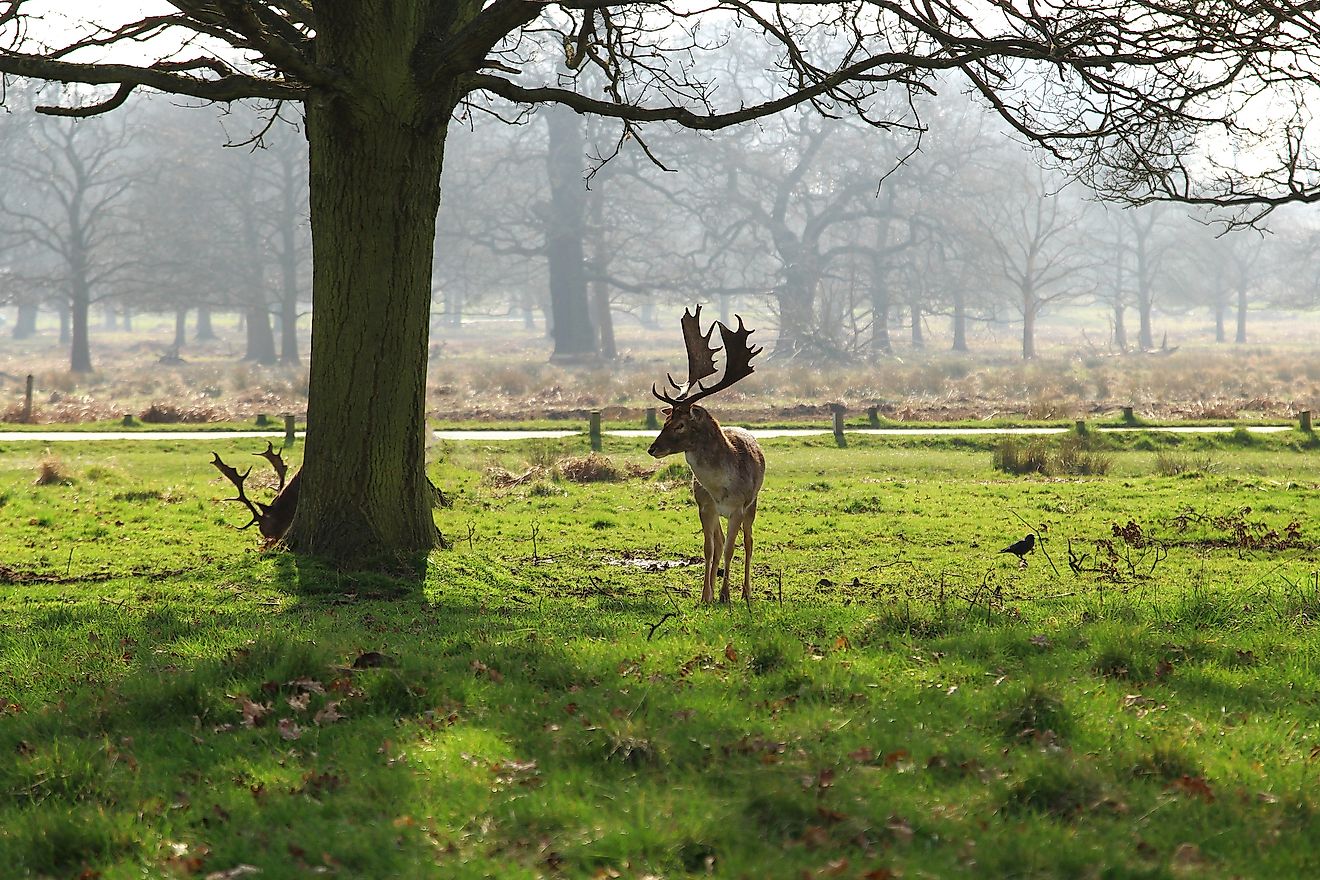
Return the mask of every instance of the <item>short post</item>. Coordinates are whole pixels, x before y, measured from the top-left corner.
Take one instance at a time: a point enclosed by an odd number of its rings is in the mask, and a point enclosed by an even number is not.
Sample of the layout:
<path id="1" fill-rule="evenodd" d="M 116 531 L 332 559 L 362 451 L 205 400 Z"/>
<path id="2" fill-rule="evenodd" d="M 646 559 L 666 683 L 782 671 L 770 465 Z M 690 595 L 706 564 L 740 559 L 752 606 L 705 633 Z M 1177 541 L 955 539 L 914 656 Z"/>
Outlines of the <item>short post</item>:
<path id="1" fill-rule="evenodd" d="M 290 413 L 283 414 L 285 426 L 284 446 L 288 447 L 294 445 L 296 441 L 295 422 L 295 416 Z"/>
<path id="2" fill-rule="evenodd" d="M 28 374 L 26 378 L 24 406 L 22 419 L 23 423 L 31 423 L 32 419 L 34 384 L 34 375 Z"/>
<path id="3" fill-rule="evenodd" d="M 877 428 L 880 426 L 878 413 L 879 407 L 874 405 L 867 408 L 867 413 L 869 425 L 873 428 Z"/>
<path id="4" fill-rule="evenodd" d="M 255 423 L 256 427 L 263 428 L 270 426 L 270 421 L 265 413 L 260 413 L 256 416 Z"/>
<path id="5" fill-rule="evenodd" d="M 657 408 L 653 407 L 647 407 L 645 415 L 646 420 L 645 425 L 646 429 L 651 430 L 655 430 L 659 428 Z"/>
<path id="6" fill-rule="evenodd" d="M 591 447 L 593 451 L 601 451 L 602 447 L 601 422 L 601 411 L 597 410 L 591 410 L 589 416 L 589 435 Z"/>
<path id="7" fill-rule="evenodd" d="M 844 434 L 844 415 L 846 411 L 846 407 L 842 404 L 838 403 L 832 403 L 830 407 L 833 419 L 833 432 L 836 443 L 839 447 L 846 447 L 846 440 Z"/>
<path id="8" fill-rule="evenodd" d="M 135 427 L 137 423 L 134 417 L 131 413 L 125 413 L 120 424 L 124 427 Z"/>
<path id="9" fill-rule="evenodd" d="M 1308 434 L 1313 432 L 1312 421 L 1312 414 L 1310 410 L 1304 410 L 1299 413 L 1299 423 L 1301 431 Z"/>
<path id="10" fill-rule="evenodd" d="M 1135 424 L 1135 418 L 1134 407 L 1130 405 L 1122 406 L 1122 419 L 1125 424 L 1130 425 Z"/>
<path id="11" fill-rule="evenodd" d="M 1085 436 L 1087 433 L 1087 426 L 1085 420 L 1077 419 L 1074 425 L 1075 433 L 1079 436 Z"/>

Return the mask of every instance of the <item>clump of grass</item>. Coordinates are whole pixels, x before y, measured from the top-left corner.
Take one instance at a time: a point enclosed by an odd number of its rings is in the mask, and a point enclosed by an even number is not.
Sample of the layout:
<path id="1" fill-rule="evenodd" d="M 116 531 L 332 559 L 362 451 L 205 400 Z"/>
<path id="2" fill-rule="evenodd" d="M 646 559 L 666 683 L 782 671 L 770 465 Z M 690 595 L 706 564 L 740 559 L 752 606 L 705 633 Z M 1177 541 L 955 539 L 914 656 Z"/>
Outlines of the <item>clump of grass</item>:
<path id="1" fill-rule="evenodd" d="M 1170 449 L 1157 452 L 1155 459 L 1155 471 L 1162 476 L 1197 476 L 1210 473 L 1216 467 L 1213 459 L 1207 455 L 1196 456 L 1190 453 L 1181 453 Z"/>
<path id="2" fill-rule="evenodd" d="M 1102 476 L 1108 473 L 1113 463 L 1112 456 L 1089 447 L 1086 436 L 1068 436 L 1062 439 L 1047 464 L 1047 473 L 1062 475 L 1095 475 Z"/>
<path id="3" fill-rule="evenodd" d="M 1024 442 L 1011 438 L 1005 438 L 994 448 L 992 462 L 994 469 L 1006 473 L 1021 475 L 1036 473 L 1044 473 L 1048 464 L 1048 451 L 1044 443 L 1038 441 Z"/>
<path id="4" fill-rule="evenodd" d="M 1204 772 L 1196 760 L 1175 747 L 1157 745 L 1148 753 L 1140 755 L 1130 769 L 1133 777 L 1167 781 L 1176 780 L 1185 777 L 1200 777 Z"/>
<path id="5" fill-rule="evenodd" d="M 688 467 L 682 460 L 671 462 L 660 467 L 654 476 L 657 482 L 667 484 L 676 484 L 686 482 L 691 479 L 691 473 Z"/>
<path id="6" fill-rule="evenodd" d="M 1072 718 L 1061 698 L 1051 690 L 1039 684 L 1031 683 L 1019 692 L 1009 694 L 997 714 L 997 721 L 1000 732 L 1009 739 L 1018 740 L 1030 739 L 1052 741 L 1064 738 L 1071 732 Z"/>
<path id="7" fill-rule="evenodd" d="M 1063 438 L 1054 446 L 1040 439 L 1026 442 L 1013 438 L 1005 438 L 995 448 L 992 454 L 992 466 L 1002 472 L 1020 475 L 1036 473 L 1061 476 L 1106 475 L 1114 463 L 1112 456 L 1092 448 L 1087 437 L 1071 435 Z"/>
<path id="8" fill-rule="evenodd" d="M 535 482 L 547 476 L 547 469 L 534 465 L 522 474 L 515 474 L 500 466 L 493 465 L 488 467 L 483 471 L 482 482 L 493 487 L 504 489 Z"/>
<path id="9" fill-rule="evenodd" d="M 1072 819 L 1089 810 L 1104 800 L 1105 786 L 1097 772 L 1086 764 L 1063 756 L 1052 756 L 1032 769 L 1008 790 L 1005 806 L 1012 810 L 1024 810 L 1041 813 L 1061 819 Z"/>
<path id="10" fill-rule="evenodd" d="M 624 480 L 627 476 L 627 471 L 616 464 L 608 457 L 596 453 L 592 453 L 584 457 L 566 458 L 558 463 L 557 472 L 564 479 L 574 483 L 617 482 Z"/>
<path id="11" fill-rule="evenodd" d="M 38 463 L 37 476 L 34 481 L 35 485 L 42 486 L 70 483 L 70 479 L 60 459 L 48 451 Z"/>

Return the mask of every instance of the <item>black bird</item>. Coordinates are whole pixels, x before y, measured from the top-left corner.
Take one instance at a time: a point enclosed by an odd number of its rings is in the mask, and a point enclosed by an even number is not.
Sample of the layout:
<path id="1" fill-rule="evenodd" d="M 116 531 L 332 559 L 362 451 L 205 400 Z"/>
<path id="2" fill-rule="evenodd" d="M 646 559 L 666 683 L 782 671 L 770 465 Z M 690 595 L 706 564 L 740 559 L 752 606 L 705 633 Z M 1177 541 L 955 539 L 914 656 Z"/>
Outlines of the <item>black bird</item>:
<path id="1" fill-rule="evenodd" d="M 1018 541 L 999 551 L 1001 553 L 1011 553 L 1018 557 L 1022 566 L 1025 567 L 1026 563 L 1025 556 L 1033 551 L 1035 546 L 1035 534 L 1027 534 L 1023 539 Z"/>

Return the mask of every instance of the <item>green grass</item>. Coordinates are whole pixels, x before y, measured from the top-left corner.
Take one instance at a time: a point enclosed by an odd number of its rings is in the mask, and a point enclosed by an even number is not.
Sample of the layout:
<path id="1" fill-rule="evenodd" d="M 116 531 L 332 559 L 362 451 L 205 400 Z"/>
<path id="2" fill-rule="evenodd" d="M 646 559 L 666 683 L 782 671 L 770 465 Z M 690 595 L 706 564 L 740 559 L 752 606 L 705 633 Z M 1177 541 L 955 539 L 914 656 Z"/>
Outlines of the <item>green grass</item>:
<path id="1" fill-rule="evenodd" d="M 59 481 L 34 485 L 46 448 L 30 441 L 0 447 L 0 874 L 23 877 L 204 876 L 250 864 L 274 879 L 325 871 L 351 877 L 1310 877 L 1320 868 L 1319 771 L 1317 453 L 1302 437 L 1169 439 L 1143 434 L 1105 441 L 1113 465 L 1103 477 L 1010 477 L 991 467 L 994 441 L 852 439 L 840 450 L 829 437 L 765 442 L 770 471 L 760 506 L 752 608 L 699 608 L 699 565 L 648 571 L 634 562 L 699 557 L 700 532 L 681 467 L 613 483 L 572 484 L 554 476 L 559 458 L 586 454 L 585 438 L 512 444 L 436 443 L 432 476 L 455 500 L 438 518 L 455 549 L 434 554 L 424 583 L 339 572 L 280 553 L 262 553 L 208 462 L 212 445 L 178 441 L 54 446 Z M 1170 448 L 1214 460 L 1215 468 L 1161 476 L 1158 455 Z M 1024 570 L 999 550 L 1028 529 L 1049 539 Z M 535 465 L 547 475 L 503 490 L 485 479 L 488 466 L 522 474 Z M 645 443 L 607 439 L 605 452 L 618 462 L 646 463 Z M 234 464 L 261 445 L 217 438 L 213 447 Z M 1069 538 L 1082 570 L 1068 568 Z"/>

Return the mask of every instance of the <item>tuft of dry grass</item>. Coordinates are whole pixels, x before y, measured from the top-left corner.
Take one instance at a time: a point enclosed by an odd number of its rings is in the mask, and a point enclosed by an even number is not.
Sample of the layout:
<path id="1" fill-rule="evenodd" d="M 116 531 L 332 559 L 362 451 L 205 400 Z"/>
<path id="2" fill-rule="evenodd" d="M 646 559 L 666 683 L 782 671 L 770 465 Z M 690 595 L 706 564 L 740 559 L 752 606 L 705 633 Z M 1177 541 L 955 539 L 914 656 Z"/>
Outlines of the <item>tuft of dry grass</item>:
<path id="1" fill-rule="evenodd" d="M 492 465 L 484 469 L 482 482 L 495 488 L 505 489 L 510 488 L 539 480 L 547 475 L 547 470 L 535 464 L 522 474 L 515 474 L 502 467 Z"/>
<path id="2" fill-rule="evenodd" d="M 605 482 L 617 482 L 628 478 L 628 470 L 620 467 L 607 457 L 596 453 L 592 453 L 587 456 L 562 459 L 557 466 L 558 473 L 566 480 L 576 483 Z"/>
<path id="3" fill-rule="evenodd" d="M 38 463 L 37 476 L 34 481 L 34 485 L 43 486 L 58 484 L 64 484 L 70 481 L 68 475 L 64 470 L 62 462 L 53 453 L 47 452 Z"/>

